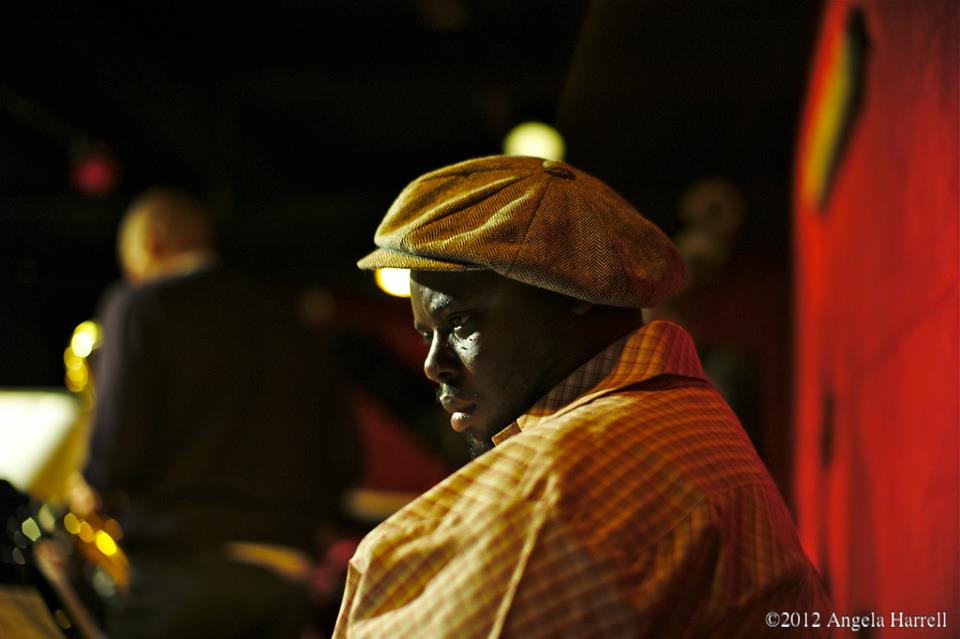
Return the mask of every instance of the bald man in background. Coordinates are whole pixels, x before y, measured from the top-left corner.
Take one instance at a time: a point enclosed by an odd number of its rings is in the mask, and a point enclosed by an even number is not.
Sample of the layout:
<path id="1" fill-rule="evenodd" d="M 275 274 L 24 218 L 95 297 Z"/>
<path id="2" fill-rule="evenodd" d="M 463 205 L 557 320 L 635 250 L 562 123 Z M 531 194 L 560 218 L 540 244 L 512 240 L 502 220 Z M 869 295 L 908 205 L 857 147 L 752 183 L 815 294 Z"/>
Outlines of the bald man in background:
<path id="1" fill-rule="evenodd" d="M 118 518 L 124 530 L 123 546 L 131 560 L 132 586 L 108 611 L 105 630 L 113 637 L 298 637 L 307 611 L 301 583 L 316 547 L 317 526 L 335 520 L 340 495 L 353 480 L 357 466 L 357 442 L 338 400 L 336 376 L 317 334 L 298 319 L 296 298 L 220 266 L 209 212 L 196 198 L 172 189 L 152 189 L 132 202 L 118 233 L 118 257 L 128 286 L 110 297 L 104 322 L 104 342 L 96 375 L 98 392 L 89 459 L 83 475 L 100 498 L 101 510 Z"/>

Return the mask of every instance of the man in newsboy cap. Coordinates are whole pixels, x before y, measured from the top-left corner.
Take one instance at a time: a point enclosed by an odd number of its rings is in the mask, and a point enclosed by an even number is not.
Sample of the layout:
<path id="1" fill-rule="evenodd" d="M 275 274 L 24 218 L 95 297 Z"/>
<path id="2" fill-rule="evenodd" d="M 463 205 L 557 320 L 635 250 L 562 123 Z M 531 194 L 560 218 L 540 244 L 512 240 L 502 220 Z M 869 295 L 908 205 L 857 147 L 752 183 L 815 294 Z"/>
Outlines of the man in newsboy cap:
<path id="1" fill-rule="evenodd" d="M 410 268 L 413 322 L 428 348 L 424 365 L 455 430 L 464 433 L 481 455 L 369 533 L 353 557 L 335 636 L 355 638 L 626 637 L 820 637 L 822 627 L 782 628 L 776 612 L 817 612 L 823 627 L 830 608 L 819 578 L 801 549 L 788 509 L 733 413 L 706 379 L 689 334 L 669 321 L 643 325 L 639 309 L 663 302 L 683 282 L 684 264 L 669 239 L 603 182 L 564 163 L 533 158 L 496 156 L 464 161 L 414 179 L 389 209 L 374 238 L 379 248 L 358 263 L 364 268 Z"/>

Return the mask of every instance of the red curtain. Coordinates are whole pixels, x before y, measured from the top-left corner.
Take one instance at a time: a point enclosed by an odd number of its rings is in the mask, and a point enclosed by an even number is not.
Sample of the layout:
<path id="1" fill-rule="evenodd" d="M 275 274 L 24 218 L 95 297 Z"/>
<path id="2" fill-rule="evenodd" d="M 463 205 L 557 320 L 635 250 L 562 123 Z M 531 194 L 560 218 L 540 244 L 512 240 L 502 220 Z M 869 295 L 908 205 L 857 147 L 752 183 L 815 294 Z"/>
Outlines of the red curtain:
<path id="1" fill-rule="evenodd" d="M 873 629 L 871 637 L 905 636 L 902 629 L 891 628 L 891 611 L 917 616 L 947 611 L 948 628 L 909 632 L 910 637 L 960 637 L 960 532 L 958 528 L 960 432 L 960 316 L 958 312 L 960 169 L 958 162 L 960 104 L 958 100 L 960 4 L 953 0 L 894 1 L 826 2 L 801 128 L 796 167 L 795 225 L 796 425 L 794 488 L 801 535 L 806 548 L 823 573 L 839 614 L 884 614 L 886 627 Z"/>

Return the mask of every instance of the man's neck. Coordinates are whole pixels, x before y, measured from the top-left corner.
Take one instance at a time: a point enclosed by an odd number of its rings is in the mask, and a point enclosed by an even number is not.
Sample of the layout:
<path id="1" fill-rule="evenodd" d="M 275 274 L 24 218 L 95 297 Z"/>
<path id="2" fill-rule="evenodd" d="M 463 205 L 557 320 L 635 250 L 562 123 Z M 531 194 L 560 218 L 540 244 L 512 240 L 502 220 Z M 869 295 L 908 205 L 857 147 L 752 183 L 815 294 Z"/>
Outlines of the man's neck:
<path id="1" fill-rule="evenodd" d="M 217 252 L 207 249 L 196 250 L 183 252 L 165 259 L 153 270 L 147 279 L 150 280 L 177 275 L 184 275 L 197 270 L 210 267 L 218 262 L 219 258 Z"/>

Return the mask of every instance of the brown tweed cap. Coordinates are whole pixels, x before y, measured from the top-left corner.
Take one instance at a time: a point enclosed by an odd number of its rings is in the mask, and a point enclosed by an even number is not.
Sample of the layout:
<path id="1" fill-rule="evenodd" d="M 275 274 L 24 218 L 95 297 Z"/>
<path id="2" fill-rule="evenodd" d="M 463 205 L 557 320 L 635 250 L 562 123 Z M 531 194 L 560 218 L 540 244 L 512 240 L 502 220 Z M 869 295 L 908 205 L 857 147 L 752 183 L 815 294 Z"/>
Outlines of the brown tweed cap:
<path id="1" fill-rule="evenodd" d="M 683 260 L 667 236 L 604 183 L 564 163 L 529 157 L 494 156 L 464 161 L 423 175 L 408 185 L 394 202 L 375 233 L 376 250 L 358 262 L 361 269 L 394 268 L 435 271 L 491 270 L 510 279 L 601 305 L 638 308 L 653 306 L 665 300 L 680 286 L 686 272 Z"/>

